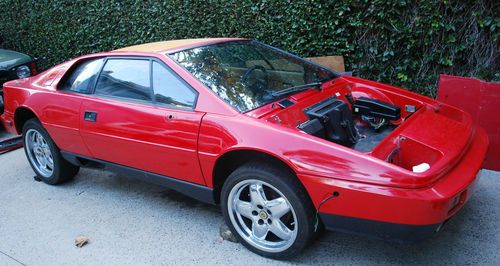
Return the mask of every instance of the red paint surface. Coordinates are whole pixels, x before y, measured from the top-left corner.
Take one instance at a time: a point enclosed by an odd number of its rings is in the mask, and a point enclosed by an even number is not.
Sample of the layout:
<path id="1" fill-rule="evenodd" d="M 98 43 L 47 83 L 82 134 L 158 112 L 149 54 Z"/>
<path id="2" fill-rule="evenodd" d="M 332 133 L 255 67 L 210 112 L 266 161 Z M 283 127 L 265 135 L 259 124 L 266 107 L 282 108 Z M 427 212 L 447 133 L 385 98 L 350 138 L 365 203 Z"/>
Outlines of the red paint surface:
<path id="1" fill-rule="evenodd" d="M 225 154 L 238 150 L 258 151 L 275 157 L 291 168 L 305 187 L 315 206 L 336 190 L 341 195 L 321 208 L 321 212 L 388 222 L 419 225 L 441 223 L 463 206 L 473 189 L 477 174 L 485 156 L 488 140 L 483 130 L 473 123 L 470 115 L 458 109 L 406 90 L 375 82 L 352 77 L 342 77 L 324 84 L 322 91 L 310 90 L 288 97 L 296 104 L 286 110 L 271 104 L 241 115 L 217 97 L 184 69 L 163 54 L 114 52 L 83 56 L 31 78 L 5 83 L 6 111 L 1 117 L 10 132 L 20 131 L 8 123 L 16 120 L 15 111 L 22 107 L 32 111 L 43 124 L 60 149 L 212 187 L 220 177 L 213 174 L 219 158 Z M 119 102 L 90 95 L 74 94 L 57 90 L 57 84 L 72 65 L 82 59 L 109 55 L 146 56 L 161 59 L 200 93 L 194 111 L 180 111 L 148 105 Z M 405 105 L 413 105 L 419 110 L 413 114 L 403 111 L 399 126 L 371 152 L 363 153 L 306 134 L 297 130 L 295 125 L 306 120 L 301 109 L 336 94 L 341 100 L 350 89 L 355 97 L 367 96 L 391 102 L 405 109 Z M 424 173 L 414 173 L 408 168 L 418 162 L 427 162 L 432 167 Z M 397 161 L 391 163 L 384 160 L 399 145 L 406 148 Z M 82 117 L 85 110 L 98 111 L 97 123 L 85 122 Z"/>
<path id="2" fill-rule="evenodd" d="M 474 121 L 480 126 L 486 130 L 489 138 L 490 144 L 484 165 L 485 168 L 500 171 L 500 83 L 485 82 L 478 79 L 452 76 L 444 75 L 440 76 L 438 91 L 438 100 L 457 107 L 469 113 Z"/>

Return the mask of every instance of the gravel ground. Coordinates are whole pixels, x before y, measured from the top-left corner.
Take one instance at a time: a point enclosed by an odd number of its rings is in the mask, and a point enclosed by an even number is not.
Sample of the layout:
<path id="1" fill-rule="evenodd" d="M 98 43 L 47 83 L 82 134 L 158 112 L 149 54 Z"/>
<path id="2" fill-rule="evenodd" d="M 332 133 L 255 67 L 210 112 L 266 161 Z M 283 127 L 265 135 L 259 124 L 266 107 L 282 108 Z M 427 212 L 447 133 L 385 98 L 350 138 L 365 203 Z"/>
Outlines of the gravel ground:
<path id="1" fill-rule="evenodd" d="M 242 245 L 222 240 L 219 236 L 219 227 L 223 221 L 220 211 L 215 207 L 200 203 L 173 191 L 138 182 L 104 171 L 83 169 L 74 181 L 58 186 L 50 186 L 33 180 L 34 174 L 25 158 L 23 150 L 18 150 L 0 156 L 0 265 L 98 265 L 221 264 L 310 264 L 392 264 L 437 265 L 461 264 L 500 265 L 500 172 L 483 171 L 477 190 L 468 204 L 434 237 L 421 243 L 410 245 L 395 244 L 338 233 L 326 233 L 303 253 L 292 261 L 283 262 L 266 259 L 249 252 Z M 74 239 L 81 234 L 91 239 L 88 244 L 81 248 L 74 247 Z"/>

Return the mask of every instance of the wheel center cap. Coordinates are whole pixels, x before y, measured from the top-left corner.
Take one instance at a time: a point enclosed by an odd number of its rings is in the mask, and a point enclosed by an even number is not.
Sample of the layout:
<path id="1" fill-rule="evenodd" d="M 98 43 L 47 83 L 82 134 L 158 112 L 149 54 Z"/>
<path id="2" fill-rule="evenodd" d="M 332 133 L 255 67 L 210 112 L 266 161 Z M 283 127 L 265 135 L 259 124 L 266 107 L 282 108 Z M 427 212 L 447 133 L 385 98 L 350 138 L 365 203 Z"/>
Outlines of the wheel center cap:
<path id="1" fill-rule="evenodd" d="M 268 217 L 267 213 L 265 211 L 261 211 L 259 214 L 259 217 L 262 219 L 267 219 Z"/>

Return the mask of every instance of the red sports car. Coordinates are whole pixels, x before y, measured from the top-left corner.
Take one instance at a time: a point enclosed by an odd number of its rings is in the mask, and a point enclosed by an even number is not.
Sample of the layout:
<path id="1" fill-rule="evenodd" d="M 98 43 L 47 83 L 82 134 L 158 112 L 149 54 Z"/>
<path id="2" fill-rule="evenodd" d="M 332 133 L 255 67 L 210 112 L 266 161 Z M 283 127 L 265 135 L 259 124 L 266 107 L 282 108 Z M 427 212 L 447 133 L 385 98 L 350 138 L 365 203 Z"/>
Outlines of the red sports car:
<path id="1" fill-rule="evenodd" d="M 429 98 L 392 86 L 339 74 L 289 53 L 254 40 L 220 38 L 169 41 L 133 46 L 113 51 L 83 56 L 64 63 L 33 77 L 11 81 L 4 85 L 5 107 L 2 120 L 9 132 L 23 134 L 26 155 L 38 178 L 49 184 L 58 184 L 75 176 L 81 166 L 101 167 L 177 190 L 202 201 L 220 205 L 227 224 L 242 244 L 254 252 L 273 258 L 286 258 L 295 255 L 307 245 L 322 228 L 403 241 L 424 239 L 434 233 L 467 202 L 472 192 L 488 146 L 488 141 L 484 130 L 475 125 L 467 113 Z"/>

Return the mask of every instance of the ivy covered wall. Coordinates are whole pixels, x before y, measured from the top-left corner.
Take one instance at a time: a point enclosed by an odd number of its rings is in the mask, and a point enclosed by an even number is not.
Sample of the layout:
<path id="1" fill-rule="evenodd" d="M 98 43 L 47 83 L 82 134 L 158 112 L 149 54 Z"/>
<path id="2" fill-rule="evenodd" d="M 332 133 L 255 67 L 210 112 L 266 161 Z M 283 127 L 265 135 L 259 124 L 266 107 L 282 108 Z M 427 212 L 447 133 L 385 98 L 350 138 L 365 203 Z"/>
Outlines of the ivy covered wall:
<path id="1" fill-rule="evenodd" d="M 39 65 L 43 69 L 79 55 L 147 42 L 172 39 L 222 36 L 254 38 L 303 56 L 344 55 L 346 62 L 346 69 L 354 71 L 355 75 L 396 85 L 434 96 L 439 73 L 477 77 L 490 81 L 500 81 L 500 2 L 495 0 L 460 1 L 446 0 L 425 0 L 421 1 L 397 0 L 333 0 L 296 0 L 292 1 L 270 0 L 253 1 L 249 0 L 158 1 L 110 0 L 55 1 L 47 0 L 0 0 L 0 34 L 4 40 L 3 47 L 20 51 L 40 58 Z"/>

